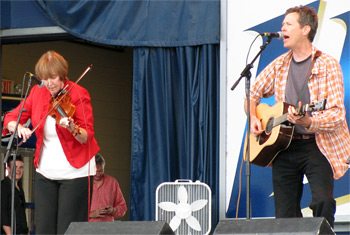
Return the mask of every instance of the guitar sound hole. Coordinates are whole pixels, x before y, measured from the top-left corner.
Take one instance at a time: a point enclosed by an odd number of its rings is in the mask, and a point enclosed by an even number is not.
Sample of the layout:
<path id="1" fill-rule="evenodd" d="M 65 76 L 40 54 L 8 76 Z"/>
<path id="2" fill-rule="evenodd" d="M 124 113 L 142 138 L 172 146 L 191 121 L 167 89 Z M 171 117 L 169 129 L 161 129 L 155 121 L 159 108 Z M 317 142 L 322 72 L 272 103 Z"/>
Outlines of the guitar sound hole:
<path id="1" fill-rule="evenodd" d="M 271 133 L 273 127 L 273 123 L 274 119 L 273 117 L 270 117 L 266 125 L 265 133 L 268 135 Z"/>

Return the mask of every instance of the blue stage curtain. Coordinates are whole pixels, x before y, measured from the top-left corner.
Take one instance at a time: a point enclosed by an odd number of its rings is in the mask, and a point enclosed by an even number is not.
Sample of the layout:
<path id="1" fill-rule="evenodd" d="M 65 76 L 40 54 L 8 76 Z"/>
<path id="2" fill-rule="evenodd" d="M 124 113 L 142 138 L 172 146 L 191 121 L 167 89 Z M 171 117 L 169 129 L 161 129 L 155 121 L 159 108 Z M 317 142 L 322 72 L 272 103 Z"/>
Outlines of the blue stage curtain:
<path id="1" fill-rule="evenodd" d="M 145 0 L 140 1 L 118 0 L 105 1 L 101 0 L 80 0 L 68 1 L 64 0 L 60 1 L 54 0 L 34 0 L 37 4 L 49 18 L 72 35 L 91 41 L 105 44 L 125 46 L 139 46 L 162 47 L 188 46 L 219 43 L 220 0 L 207 0 L 203 1 L 193 0 L 169 0 L 165 1 Z"/>
<path id="2" fill-rule="evenodd" d="M 131 220 L 155 220 L 155 195 L 157 186 L 164 182 L 172 182 L 178 179 L 189 179 L 193 181 L 199 180 L 209 185 L 212 191 L 213 200 L 212 202 L 213 226 L 218 223 L 219 199 L 219 185 L 218 181 L 219 167 L 219 45 L 205 45 L 193 47 L 159 48 L 134 48 L 134 70 L 133 91 L 132 150 L 130 210 Z"/>

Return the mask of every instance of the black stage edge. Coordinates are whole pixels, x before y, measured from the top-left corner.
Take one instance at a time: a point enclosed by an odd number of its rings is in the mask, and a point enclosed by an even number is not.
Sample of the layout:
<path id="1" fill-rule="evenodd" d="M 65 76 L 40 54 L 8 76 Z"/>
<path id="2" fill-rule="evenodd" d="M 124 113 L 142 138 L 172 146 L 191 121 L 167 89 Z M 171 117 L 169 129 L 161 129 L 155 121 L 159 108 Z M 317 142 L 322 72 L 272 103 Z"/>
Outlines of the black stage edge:
<path id="1" fill-rule="evenodd" d="M 322 218 L 312 217 L 306 218 L 298 218 L 264 219 L 252 219 L 248 220 L 244 219 L 229 219 L 220 221 L 215 230 L 213 234 L 246 234 L 244 235 L 253 234 L 265 234 L 263 235 L 274 234 L 303 235 L 320 234 L 335 234 L 333 230 L 326 219 Z"/>
<path id="2" fill-rule="evenodd" d="M 116 221 L 114 222 L 72 222 L 68 228 L 65 234 L 85 234 L 83 235 L 90 234 L 161 234 L 159 235 L 168 234 L 175 234 L 167 222 L 163 221 Z"/>

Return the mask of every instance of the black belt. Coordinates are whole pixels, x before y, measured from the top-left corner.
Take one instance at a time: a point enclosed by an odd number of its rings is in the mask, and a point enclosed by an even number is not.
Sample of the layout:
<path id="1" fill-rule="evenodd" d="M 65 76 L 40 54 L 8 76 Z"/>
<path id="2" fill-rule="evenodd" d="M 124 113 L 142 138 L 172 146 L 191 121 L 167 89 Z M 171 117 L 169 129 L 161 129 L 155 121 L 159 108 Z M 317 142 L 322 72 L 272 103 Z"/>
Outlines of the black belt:
<path id="1" fill-rule="evenodd" d="M 293 139 L 301 140 L 302 139 L 311 139 L 315 138 L 315 135 L 313 134 L 296 134 L 298 135 L 293 135 Z"/>

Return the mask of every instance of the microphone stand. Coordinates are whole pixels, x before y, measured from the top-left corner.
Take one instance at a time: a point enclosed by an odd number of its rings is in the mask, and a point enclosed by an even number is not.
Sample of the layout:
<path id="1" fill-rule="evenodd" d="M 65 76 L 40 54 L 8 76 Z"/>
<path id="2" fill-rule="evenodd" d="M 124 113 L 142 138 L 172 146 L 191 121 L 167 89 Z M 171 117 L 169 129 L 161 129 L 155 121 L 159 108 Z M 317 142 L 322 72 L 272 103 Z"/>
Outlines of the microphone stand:
<path id="1" fill-rule="evenodd" d="M 247 220 L 251 219 L 251 211 L 250 190 L 250 177 L 251 173 L 250 158 L 250 121 L 251 123 L 250 116 L 250 83 L 251 73 L 250 71 L 252 67 L 253 69 L 253 64 L 261 53 L 265 50 L 266 46 L 271 42 L 272 38 L 273 37 L 269 36 L 265 44 L 263 44 L 260 48 L 260 50 L 254 58 L 251 63 L 247 64 L 247 65 L 241 73 L 239 78 L 234 84 L 231 88 L 232 92 L 234 90 L 242 78 L 245 77 L 246 79 L 245 83 L 245 87 L 247 106 L 247 136 L 246 134 L 247 141 L 247 145 L 246 154 L 246 188 L 247 186 L 246 195 L 246 216 Z"/>
<path id="2" fill-rule="evenodd" d="M 22 104 L 13 133 L 10 138 L 9 141 L 7 148 L 7 151 L 4 159 L 4 163 L 6 164 L 8 160 L 10 153 L 13 157 L 12 171 L 11 182 L 11 234 L 15 234 L 15 229 L 16 221 L 14 204 L 15 192 L 16 169 L 16 158 L 18 150 L 18 134 L 17 136 L 19 122 L 23 112 L 27 111 L 23 108 L 32 83 L 32 81 L 31 77 L 29 78 L 27 90 L 24 98 L 22 102 Z M 15 143 L 14 139 L 16 139 Z"/>

